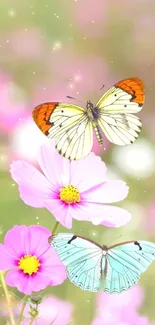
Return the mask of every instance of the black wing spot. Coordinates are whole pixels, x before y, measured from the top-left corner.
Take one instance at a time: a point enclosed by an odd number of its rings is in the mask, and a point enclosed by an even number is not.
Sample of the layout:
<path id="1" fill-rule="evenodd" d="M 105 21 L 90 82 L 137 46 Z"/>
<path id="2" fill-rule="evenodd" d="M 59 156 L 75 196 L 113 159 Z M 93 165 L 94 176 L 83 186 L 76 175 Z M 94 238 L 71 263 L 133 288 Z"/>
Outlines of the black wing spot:
<path id="1" fill-rule="evenodd" d="M 67 243 L 69 244 L 78 237 L 74 235 L 73 236 Z"/>
<path id="2" fill-rule="evenodd" d="M 59 127 L 62 127 L 62 124 L 60 124 Z"/>
<path id="3" fill-rule="evenodd" d="M 139 243 L 139 242 L 136 241 L 133 243 L 139 247 L 139 250 L 142 250 L 142 248 Z"/>
<path id="4" fill-rule="evenodd" d="M 62 154 L 62 150 L 61 149 L 58 151 L 61 156 Z M 57 150 L 57 145 L 56 148 Z"/>
<path id="5" fill-rule="evenodd" d="M 65 111 L 61 110 L 61 114 L 62 113 Z"/>
<path id="6" fill-rule="evenodd" d="M 124 107 L 127 107 L 127 105 L 124 105 Z"/>
<path id="7" fill-rule="evenodd" d="M 118 94 L 114 94 L 115 98 L 117 95 Z"/>

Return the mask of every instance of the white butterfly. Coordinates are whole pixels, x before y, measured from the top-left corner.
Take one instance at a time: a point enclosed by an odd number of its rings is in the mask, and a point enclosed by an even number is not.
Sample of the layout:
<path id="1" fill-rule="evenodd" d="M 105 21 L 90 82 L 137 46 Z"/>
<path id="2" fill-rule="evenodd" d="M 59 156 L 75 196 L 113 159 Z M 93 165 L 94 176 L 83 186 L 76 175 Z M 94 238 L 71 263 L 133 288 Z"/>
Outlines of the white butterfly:
<path id="1" fill-rule="evenodd" d="M 93 128 L 94 130 L 99 144 L 102 146 L 103 142 L 102 133 L 103 132 L 110 142 L 123 146 L 134 142 L 137 138 L 140 132 L 142 124 L 139 118 L 132 114 L 139 112 L 142 108 L 144 101 L 144 86 L 142 81 L 138 78 L 128 78 L 117 83 L 106 92 L 94 106 L 90 101 L 88 101 L 85 108 L 71 104 L 56 102 L 52 102 L 41 104 L 34 108 L 33 113 L 33 118 L 36 124 L 47 137 L 56 139 L 56 149 L 61 155 L 71 160 L 77 160 L 88 155 L 92 148 L 93 144 Z"/>
<path id="2" fill-rule="evenodd" d="M 109 247 L 103 246 L 96 243 L 83 237 L 68 233 L 58 233 L 60 234 L 53 235 L 49 238 L 49 242 L 58 254 L 62 262 L 66 267 L 69 280 L 83 290 L 88 290 L 92 292 L 96 292 L 100 290 L 102 286 L 102 278 L 104 275 L 104 291 L 108 293 L 120 293 L 134 286 L 138 281 L 141 275 L 149 266 L 155 258 L 155 244 L 147 241 L 133 241 L 125 242 Z"/>

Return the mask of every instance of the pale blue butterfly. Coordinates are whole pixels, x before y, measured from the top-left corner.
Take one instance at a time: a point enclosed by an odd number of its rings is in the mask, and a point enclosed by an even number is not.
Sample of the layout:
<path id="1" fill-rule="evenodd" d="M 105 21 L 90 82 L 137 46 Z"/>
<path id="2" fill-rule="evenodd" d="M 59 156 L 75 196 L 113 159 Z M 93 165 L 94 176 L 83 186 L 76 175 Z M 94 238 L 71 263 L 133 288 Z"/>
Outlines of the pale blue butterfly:
<path id="1" fill-rule="evenodd" d="M 120 293 L 134 286 L 138 281 L 141 275 L 149 266 L 155 258 L 155 244 L 147 241 L 130 241 L 117 244 L 110 247 L 100 245 L 83 237 L 69 233 L 58 233 L 60 234 L 53 235 L 49 238 L 49 242 L 58 254 L 63 264 L 66 265 L 68 277 L 72 283 L 84 290 L 88 290 L 92 292 L 96 292 L 100 290 L 102 285 L 102 277 L 104 274 L 104 292 L 109 293 Z"/>

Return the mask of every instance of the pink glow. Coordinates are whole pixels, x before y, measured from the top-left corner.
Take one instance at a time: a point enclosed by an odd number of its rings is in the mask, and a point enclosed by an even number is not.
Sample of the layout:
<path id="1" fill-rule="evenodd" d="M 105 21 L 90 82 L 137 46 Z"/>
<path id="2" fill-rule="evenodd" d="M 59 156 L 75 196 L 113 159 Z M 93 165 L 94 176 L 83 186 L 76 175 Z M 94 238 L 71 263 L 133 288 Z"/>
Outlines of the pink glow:
<path id="1" fill-rule="evenodd" d="M 88 37 L 98 37 L 105 34 L 106 27 L 106 23 L 108 19 L 108 14 L 107 16 L 108 8 L 108 1 L 106 0 L 98 0 L 96 6 L 96 1 L 94 0 L 75 0 L 72 2 L 71 11 L 72 16 L 73 14 L 74 20 L 77 24 L 78 28 L 78 30 L 81 30 L 83 34 L 84 35 Z"/>
<path id="2" fill-rule="evenodd" d="M 11 32 L 13 33 L 9 35 L 9 45 L 11 49 L 15 54 L 17 56 L 22 59 L 36 59 L 40 58 L 40 57 L 43 52 L 43 38 L 38 29 L 30 27 L 31 28 L 26 29 L 18 30 Z"/>
<path id="3" fill-rule="evenodd" d="M 24 97 L 26 97 L 25 96 L 22 90 L 13 82 L 12 78 L 8 75 L 6 75 L 0 74 L 0 118 L 0 129 L 4 132 L 11 132 L 14 127 L 19 120 L 24 118 L 28 116 L 27 107 L 28 104 Z"/>

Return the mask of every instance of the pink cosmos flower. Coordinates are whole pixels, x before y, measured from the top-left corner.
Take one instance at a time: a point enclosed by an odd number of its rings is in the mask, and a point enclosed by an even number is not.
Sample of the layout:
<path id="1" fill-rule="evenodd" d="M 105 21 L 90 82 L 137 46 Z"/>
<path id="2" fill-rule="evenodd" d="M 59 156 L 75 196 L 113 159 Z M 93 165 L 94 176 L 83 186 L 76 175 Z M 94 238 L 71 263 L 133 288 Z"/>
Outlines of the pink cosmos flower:
<path id="1" fill-rule="evenodd" d="M 9 271 L 6 276 L 6 282 L 9 286 L 16 287 L 20 291 L 26 294 L 30 294 L 34 291 L 35 293 L 43 289 L 48 285 L 52 286 L 61 284 L 66 278 L 66 271 L 59 258 L 55 251 L 50 249 L 52 248 L 48 243 L 48 238 L 51 233 L 48 229 L 40 226 L 28 226 L 30 227 L 24 225 L 20 226 L 15 226 L 5 234 L 4 245 L 0 243 L 0 270 Z"/>
<path id="2" fill-rule="evenodd" d="M 98 317 L 93 321 L 91 325 L 112 325 L 116 324 L 123 325 L 151 325 L 147 317 L 139 315 L 137 311 L 141 306 L 143 302 L 144 296 L 142 288 L 139 286 L 137 286 L 127 291 L 120 294 L 119 295 L 119 299 L 117 299 L 116 295 L 110 295 L 103 293 L 99 293 L 97 296 L 97 309 Z"/>
<path id="3" fill-rule="evenodd" d="M 33 325 L 50 325 L 48 324 L 57 325 L 65 325 L 69 324 L 72 319 L 73 309 L 73 305 L 69 302 L 61 300 L 53 296 L 49 296 L 38 305 L 38 311 L 39 311 L 38 315 L 34 321 Z M 30 307 L 27 303 L 24 313 L 24 317 L 27 319 L 21 324 L 24 325 L 30 324 L 30 315 L 29 313 Z"/>
<path id="4" fill-rule="evenodd" d="M 108 203 L 116 202 L 125 198 L 128 192 L 128 188 L 124 182 L 120 180 L 109 181 L 105 181 L 106 167 L 102 159 L 91 152 L 87 157 L 77 161 L 71 161 L 59 155 L 55 149 L 52 141 L 49 141 L 43 144 L 38 157 L 38 161 L 42 172 L 26 161 L 14 161 L 11 166 L 11 174 L 14 180 L 18 183 L 19 187 L 20 196 L 25 203 L 33 207 L 40 208 L 46 208 L 55 216 L 56 220 L 66 227 L 71 229 L 72 225 L 72 219 L 90 221 L 94 224 L 97 225 L 101 223 L 106 226 L 117 227 L 124 225 L 131 219 L 131 215 L 125 210 L 118 207 L 108 205 Z"/>

